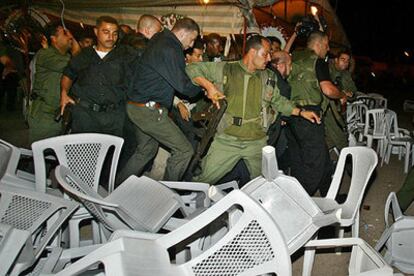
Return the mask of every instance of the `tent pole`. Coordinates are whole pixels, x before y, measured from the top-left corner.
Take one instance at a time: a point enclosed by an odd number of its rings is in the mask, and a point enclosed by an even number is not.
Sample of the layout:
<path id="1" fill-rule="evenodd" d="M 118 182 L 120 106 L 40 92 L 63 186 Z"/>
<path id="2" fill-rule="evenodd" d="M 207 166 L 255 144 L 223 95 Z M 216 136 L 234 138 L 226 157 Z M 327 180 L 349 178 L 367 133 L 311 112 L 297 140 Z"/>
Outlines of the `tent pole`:
<path id="1" fill-rule="evenodd" d="M 243 43 L 242 52 L 242 56 L 244 56 L 246 48 L 247 28 L 247 20 L 245 16 L 243 16 L 244 20 L 243 27 Z"/>

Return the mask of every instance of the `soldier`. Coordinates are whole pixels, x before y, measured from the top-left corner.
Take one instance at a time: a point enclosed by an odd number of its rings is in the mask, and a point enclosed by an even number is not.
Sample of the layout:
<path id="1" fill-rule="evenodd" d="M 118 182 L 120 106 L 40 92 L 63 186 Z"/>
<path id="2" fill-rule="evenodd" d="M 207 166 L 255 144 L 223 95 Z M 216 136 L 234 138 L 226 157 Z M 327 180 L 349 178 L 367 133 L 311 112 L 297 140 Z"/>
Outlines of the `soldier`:
<path id="1" fill-rule="evenodd" d="M 325 97 L 326 104 L 328 105 L 325 114 L 325 129 L 328 148 L 332 148 L 334 147 L 339 151 L 348 145 L 345 129 L 346 125 L 340 112 L 341 111 L 341 107 L 337 101 Z M 357 89 L 354 82 L 353 82 L 349 68 L 351 57 L 350 51 L 342 50 L 338 54 L 329 64 L 329 69 L 331 78 L 334 83 L 340 90 L 344 92 L 350 97 L 357 92 Z"/>
<path id="2" fill-rule="evenodd" d="M 242 159 L 246 162 L 251 178 L 257 177 L 260 173 L 261 163 L 261 150 L 267 143 L 266 130 L 268 123 L 266 118 L 271 107 L 286 116 L 294 115 L 313 122 L 319 122 L 319 118 L 314 112 L 301 110 L 280 94 L 276 82 L 276 75 L 265 68 L 270 59 L 270 40 L 258 35 L 250 37 L 246 44 L 246 53 L 240 61 L 234 62 L 210 62 L 194 63 L 187 66 L 187 72 L 194 82 L 205 88 L 208 93 L 214 94 L 218 90 L 215 84 L 221 84 L 223 91 L 227 98 L 228 106 L 221 123 L 207 154 L 202 161 L 202 173 L 193 180 L 203 182 L 214 183 L 231 170 L 238 161 Z"/>
<path id="3" fill-rule="evenodd" d="M 70 52 L 75 55 L 80 51 L 80 47 L 70 32 L 58 24 L 48 26 L 46 34 L 49 41 L 50 47 L 39 50 L 36 56 L 35 73 L 33 83 L 33 91 L 34 99 L 30 109 L 28 118 L 29 128 L 29 140 L 32 142 L 62 134 L 62 123 L 55 121 L 56 114 L 59 114 L 60 84 L 61 76 L 71 57 Z"/>
<path id="4" fill-rule="evenodd" d="M 324 95 L 333 99 L 346 99 L 346 95 L 337 88 L 332 82 L 330 78 L 328 63 L 324 60 L 329 50 L 329 40 L 326 34 L 319 31 L 315 31 L 308 36 L 307 49 L 302 51 L 293 53 L 293 68 L 288 80 L 292 88 L 291 99 L 295 104 L 306 110 L 312 110 L 321 114 L 325 113 L 326 108 L 323 104 Z M 322 195 L 325 195 L 329 189 L 330 179 L 333 169 L 325 139 L 324 124 L 311 124 L 302 118 L 292 117 L 289 124 L 290 130 L 288 133 L 288 144 L 290 155 L 291 175 L 297 178 L 308 193 L 312 195 L 319 189 Z"/>

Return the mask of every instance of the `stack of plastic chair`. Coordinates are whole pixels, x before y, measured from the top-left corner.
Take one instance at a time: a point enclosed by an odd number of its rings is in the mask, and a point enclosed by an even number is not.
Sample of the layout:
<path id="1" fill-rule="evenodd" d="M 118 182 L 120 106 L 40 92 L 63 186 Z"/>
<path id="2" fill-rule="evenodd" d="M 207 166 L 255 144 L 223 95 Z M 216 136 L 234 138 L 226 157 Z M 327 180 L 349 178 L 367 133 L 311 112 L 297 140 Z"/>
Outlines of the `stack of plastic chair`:
<path id="1" fill-rule="evenodd" d="M 408 173 L 408 170 L 410 166 L 411 148 L 414 143 L 414 139 L 410 135 L 410 131 L 398 127 L 398 121 L 397 116 L 395 112 L 391 110 L 386 110 L 386 120 L 387 124 L 386 133 L 387 138 L 386 143 L 386 149 L 383 160 L 388 164 L 389 163 L 390 155 L 395 153 L 399 155 L 400 160 L 403 153 L 404 155 L 404 173 Z"/>
<path id="2" fill-rule="evenodd" d="M 20 159 L 24 156 L 32 157 L 32 152 L 23 148 L 19 148 L 5 141 L 0 139 L 0 184 L 6 184 L 10 185 L 29 189 L 34 190 L 34 175 L 17 169 Z"/>
<path id="3" fill-rule="evenodd" d="M 180 197 L 176 192 L 159 182 L 144 176 L 139 178 L 135 176 L 131 176 L 106 197 L 102 197 L 68 169 L 60 164 L 55 170 L 56 179 L 65 191 L 73 197 L 82 202 L 89 212 L 93 214 L 106 229 L 105 235 L 108 237 L 111 232 L 122 229 L 129 229 L 156 233 L 162 228 L 169 230 L 176 228 L 186 221 L 181 221 L 172 217 L 176 211 L 180 210 L 184 217 L 189 215 L 189 211 L 194 212 L 190 207 L 186 206 Z M 207 184 L 196 183 L 199 189 L 208 189 L 209 185 Z"/>
<path id="4" fill-rule="evenodd" d="M 261 275 L 265 274 L 291 276 L 292 272 L 290 256 L 283 235 L 273 219 L 268 214 L 261 205 L 240 190 L 236 190 L 231 192 L 201 214 L 179 228 L 165 235 L 158 235 L 133 231 L 115 232 L 113 240 L 62 270 L 56 275 L 74 275 L 96 267 L 96 264 L 103 264 L 101 272 L 108 276 L 115 275 L 131 275 L 150 276 L 179 275 Z M 177 262 L 174 257 L 174 253 L 184 244 L 198 238 L 198 234 L 215 223 L 219 220 L 228 220 L 228 214 L 236 209 L 240 210 L 239 218 L 224 236 L 199 255 L 188 259 L 183 262 Z"/>
<path id="5" fill-rule="evenodd" d="M 402 214 L 395 192 L 391 192 L 388 197 L 385 205 L 385 209 L 384 213 L 385 217 L 385 229 L 375 248 L 378 251 L 382 249 L 385 245 L 385 252 L 384 259 L 391 265 L 397 268 L 404 273 L 410 274 L 414 274 L 414 216 L 406 216 Z M 394 219 L 394 223 L 390 225 L 388 218 L 391 210 Z"/>
<path id="6" fill-rule="evenodd" d="M 348 268 L 348 272 L 350 276 L 398 276 L 404 276 L 398 273 L 394 274 L 392 269 L 386 262 L 379 253 L 363 240 L 359 238 L 345 238 L 343 239 L 336 239 L 314 240 L 309 241 L 305 246 L 305 250 L 310 250 L 334 248 L 352 247 L 351 255 Z M 306 255 L 303 264 L 303 276 L 311 276 L 314 259 Z"/>
<path id="7" fill-rule="evenodd" d="M 245 185 L 241 190 L 252 198 L 264 208 L 278 224 L 287 243 L 290 255 L 292 254 L 312 238 L 321 227 L 337 223 L 340 215 L 340 207 L 324 212 L 319 208 L 297 180 L 278 171 L 274 147 L 267 146 L 262 149 L 262 175 Z"/>
<path id="8" fill-rule="evenodd" d="M 347 127 L 348 133 L 352 133 L 354 136 L 358 136 L 358 142 L 362 142 L 363 138 L 363 134 L 365 126 L 366 114 L 368 110 L 368 107 L 361 101 L 357 101 L 352 103 L 347 106 Z"/>
<path id="9" fill-rule="evenodd" d="M 113 147 L 113 153 L 110 165 L 108 184 L 108 192 L 113 191 L 116 170 L 121 149 L 123 143 L 123 139 L 115 136 L 103 134 L 91 133 L 86 133 L 82 134 L 76 134 L 59 136 L 34 142 L 32 145 L 33 156 L 35 168 L 36 191 L 46 192 L 48 176 L 46 170 L 46 162 L 45 153 L 51 150 L 55 153 L 58 163 L 66 166 L 76 175 L 81 179 L 94 191 L 98 192 L 99 185 L 103 167 L 108 154 Z M 70 247 L 77 247 L 81 245 L 80 232 L 79 228 L 81 221 L 93 219 L 84 208 L 80 208 L 77 213 L 73 216 L 69 223 L 69 241 Z M 93 235 L 93 243 L 98 243 L 104 241 L 103 237 L 100 234 L 99 228 L 96 222 L 92 221 Z"/>
<path id="10" fill-rule="evenodd" d="M 73 214 L 80 205 L 75 202 L 42 193 L 32 191 L 7 185 L 0 185 L 0 220 L 2 224 L 10 225 L 12 228 L 29 232 L 28 241 L 24 240 L 25 233 L 18 236 L 23 240 L 15 241 L 16 235 L 5 235 L 0 242 L 1 246 L 13 243 L 13 247 L 21 247 L 21 241 L 25 244 L 17 257 L 9 270 L 10 275 L 18 275 L 22 272 L 35 266 L 39 265 L 39 261 L 46 247 L 50 245 L 55 238 L 59 238 L 58 234 L 64 224 Z M 3 260 L 7 260 L 7 257 L 0 259 L 0 266 L 3 266 Z M 10 253 L 6 252 L 6 256 L 10 257 Z M 60 240 L 57 240 L 58 245 Z"/>
<path id="11" fill-rule="evenodd" d="M 364 131 L 364 136 L 367 140 L 367 147 L 373 147 L 373 141 L 377 139 L 377 152 L 381 157 L 385 155 L 386 131 L 387 127 L 386 118 L 385 113 L 386 115 L 385 109 L 372 109 L 367 111 L 366 115 L 366 119 Z"/>
<path id="12" fill-rule="evenodd" d="M 376 107 L 376 101 L 373 97 L 366 95 L 362 96 L 358 96 L 357 98 L 357 101 L 361 101 L 367 106 L 369 110 L 377 108 Z"/>
<path id="13" fill-rule="evenodd" d="M 375 100 L 375 107 L 373 108 L 382 108 L 387 109 L 387 102 L 388 102 L 386 98 L 382 95 L 377 93 L 368 93 L 367 95 Z"/>

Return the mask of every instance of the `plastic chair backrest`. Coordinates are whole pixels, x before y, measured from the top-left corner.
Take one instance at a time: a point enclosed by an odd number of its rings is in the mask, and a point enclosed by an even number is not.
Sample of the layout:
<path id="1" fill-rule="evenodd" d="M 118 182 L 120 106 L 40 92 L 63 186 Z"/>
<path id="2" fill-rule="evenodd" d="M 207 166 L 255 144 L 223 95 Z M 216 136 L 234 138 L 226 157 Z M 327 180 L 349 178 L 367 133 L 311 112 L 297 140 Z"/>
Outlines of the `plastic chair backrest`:
<path id="1" fill-rule="evenodd" d="M 378 252 L 385 246 L 386 248 L 384 258 L 389 264 L 394 266 L 404 273 L 410 274 L 414 273 L 414 216 L 407 216 L 403 215 L 395 192 L 391 192 L 388 197 L 384 209 L 385 229 L 379 240 L 375 247 Z M 392 210 L 393 220 L 394 220 L 392 224 L 390 223 L 389 218 L 390 210 Z"/>
<path id="2" fill-rule="evenodd" d="M 0 181 L 5 174 L 6 174 L 10 161 L 12 153 L 12 149 L 9 145 L 9 144 L 4 141 L 0 139 Z"/>
<path id="3" fill-rule="evenodd" d="M 339 190 L 342 179 L 345 169 L 346 158 L 350 155 L 352 158 L 352 176 L 348 195 L 346 201 L 341 205 L 342 209 L 342 218 L 347 219 L 353 219 L 355 216 L 361 204 L 365 189 L 374 170 L 378 162 L 378 158 L 377 155 L 373 149 L 366 147 L 357 146 L 351 147 L 343 148 L 340 154 L 329 190 L 326 197 L 334 200 Z"/>
<path id="4" fill-rule="evenodd" d="M 385 109 L 372 109 L 367 111 L 366 115 L 366 119 L 364 131 L 364 135 L 383 136 L 387 135 L 386 134 L 386 129 L 387 127 L 385 115 Z"/>
<path id="5" fill-rule="evenodd" d="M 372 109 L 376 108 L 376 102 L 375 98 L 374 98 L 370 96 L 361 96 L 357 97 L 357 99 L 358 101 L 362 101 L 368 108 L 369 110 Z"/>
<path id="6" fill-rule="evenodd" d="M 59 164 L 65 165 L 77 176 L 94 190 L 97 191 L 104 162 L 110 148 L 114 147 L 108 183 L 108 192 L 113 192 L 116 170 L 121 149 L 123 142 L 122 138 L 110 135 L 93 133 L 84 133 L 82 134 L 75 134 L 59 136 L 34 142 L 32 148 L 35 166 L 36 190 L 46 192 L 46 182 L 47 178 L 46 171 L 46 165 L 44 155 L 45 150 L 52 149 L 56 154 Z"/>
<path id="7" fill-rule="evenodd" d="M 93 215 L 107 228 L 112 231 L 120 229 L 130 229 L 144 231 L 157 232 L 177 210 L 184 207 L 184 202 L 180 201 L 179 195 L 169 189 L 162 184 L 156 181 L 146 177 L 139 178 L 132 176 L 126 180 L 115 190 L 109 196 L 104 199 L 76 176 L 66 167 L 60 165 L 55 168 L 55 175 L 59 183 L 68 193 L 73 195 L 78 198 Z M 104 211 L 109 209 L 110 212 Z"/>
<path id="8" fill-rule="evenodd" d="M 38 259 L 41 255 L 43 251 L 62 226 L 76 210 L 80 206 L 76 203 L 71 201 L 46 194 L 6 185 L 0 186 L 0 223 L 8 224 L 17 229 L 30 231 L 32 237 L 32 241 L 36 244 L 33 254 L 33 261 Z M 50 220 L 50 225 L 46 227 L 46 222 Z M 29 262 L 25 265 L 30 265 L 33 263 Z"/>

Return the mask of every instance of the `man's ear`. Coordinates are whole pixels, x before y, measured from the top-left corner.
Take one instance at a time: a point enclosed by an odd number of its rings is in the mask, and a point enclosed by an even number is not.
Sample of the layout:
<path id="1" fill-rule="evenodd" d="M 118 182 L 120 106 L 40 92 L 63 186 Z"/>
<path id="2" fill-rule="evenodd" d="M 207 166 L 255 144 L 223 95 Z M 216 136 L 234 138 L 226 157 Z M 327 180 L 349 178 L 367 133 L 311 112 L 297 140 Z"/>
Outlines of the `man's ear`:
<path id="1" fill-rule="evenodd" d="M 95 26 L 94 29 L 95 36 L 97 36 L 98 30 Z"/>

